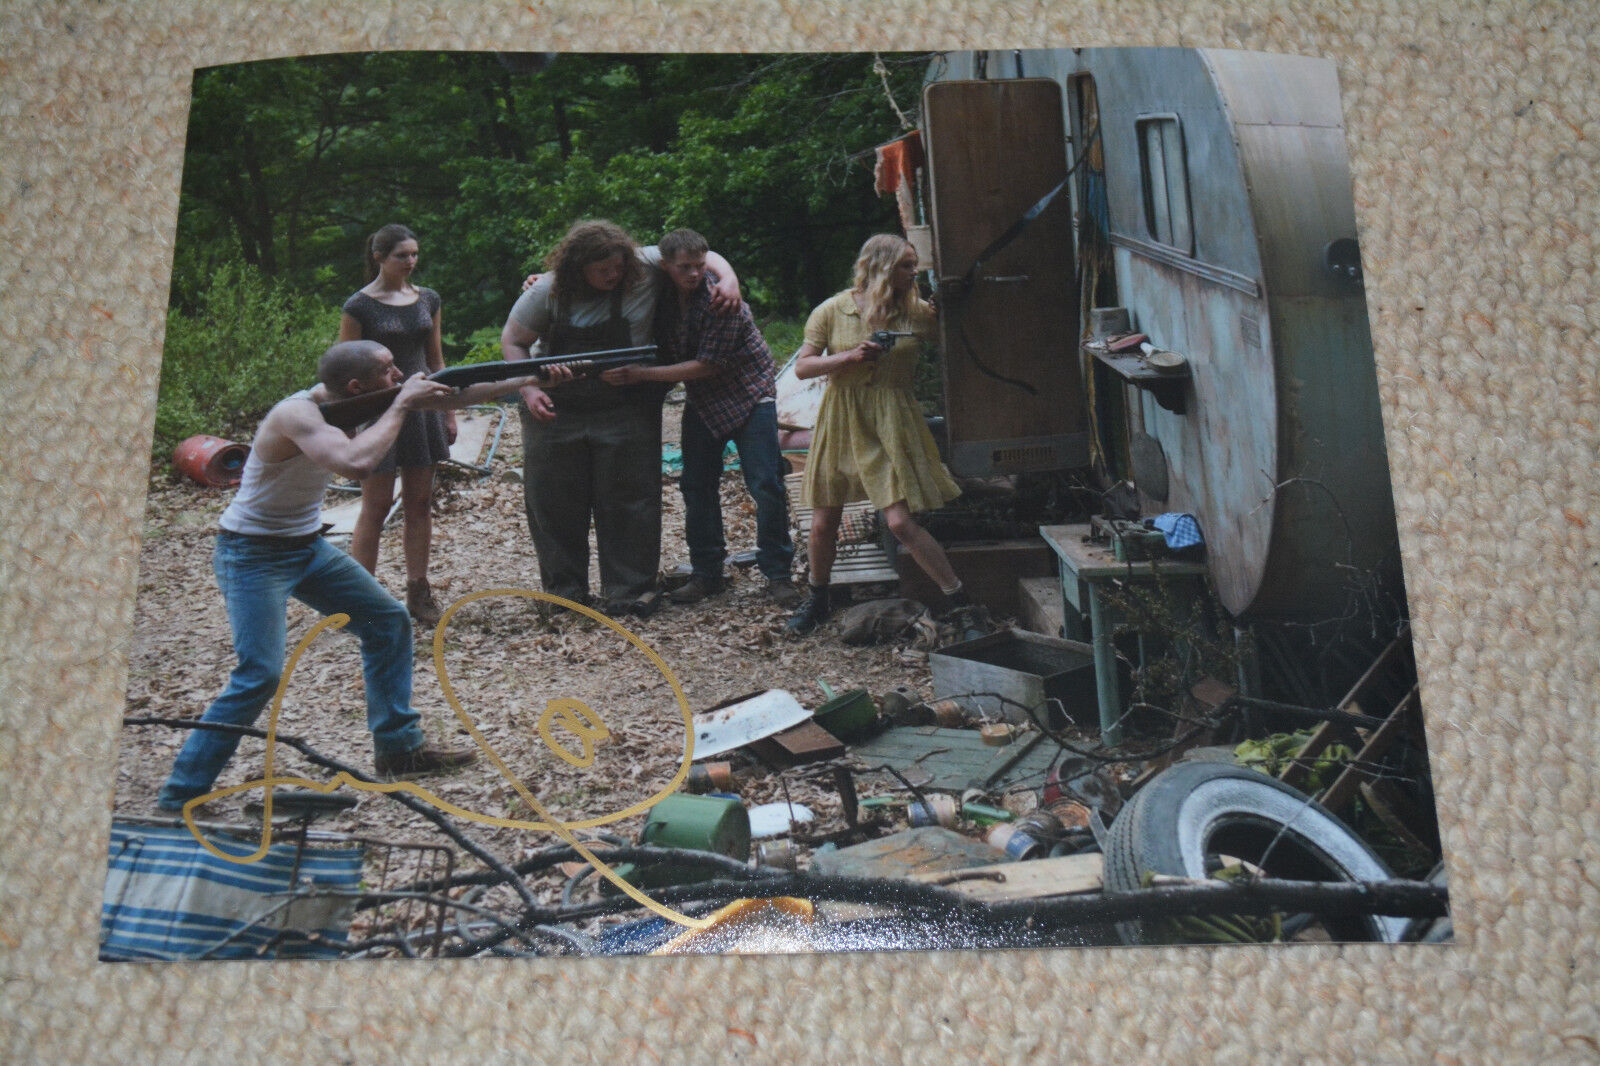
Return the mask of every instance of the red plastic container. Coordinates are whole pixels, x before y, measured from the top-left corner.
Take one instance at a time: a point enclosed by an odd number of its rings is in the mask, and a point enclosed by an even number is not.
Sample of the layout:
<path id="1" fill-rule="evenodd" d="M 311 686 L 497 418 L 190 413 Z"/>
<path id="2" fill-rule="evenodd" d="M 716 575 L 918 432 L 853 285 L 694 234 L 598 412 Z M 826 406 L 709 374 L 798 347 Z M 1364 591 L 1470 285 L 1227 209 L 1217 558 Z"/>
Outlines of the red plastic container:
<path id="1" fill-rule="evenodd" d="M 239 486 L 245 462 L 249 453 L 249 447 L 209 435 L 196 435 L 180 443 L 173 453 L 173 463 L 178 470 L 201 485 L 216 488 Z"/>

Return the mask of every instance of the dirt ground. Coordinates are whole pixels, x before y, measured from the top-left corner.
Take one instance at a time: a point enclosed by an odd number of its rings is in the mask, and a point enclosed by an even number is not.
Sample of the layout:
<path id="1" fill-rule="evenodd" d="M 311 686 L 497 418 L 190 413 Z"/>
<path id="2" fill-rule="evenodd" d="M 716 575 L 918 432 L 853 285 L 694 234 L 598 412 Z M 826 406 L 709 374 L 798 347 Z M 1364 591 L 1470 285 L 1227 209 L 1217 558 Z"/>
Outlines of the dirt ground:
<path id="1" fill-rule="evenodd" d="M 668 679 L 646 654 L 612 629 L 566 612 L 553 623 L 540 617 L 535 601 L 509 593 L 475 600 L 449 621 L 443 637 L 444 666 L 462 711 L 505 766 L 559 819 L 583 822 L 652 802 L 682 765 L 686 722 Z M 931 696 L 926 655 L 896 645 L 847 648 L 826 630 L 801 640 L 784 635 L 787 612 L 768 601 L 760 572 L 729 567 L 729 591 L 692 606 L 667 605 L 650 619 L 618 619 L 671 670 L 693 712 L 763 689 L 785 688 L 810 708 L 823 702 L 819 678 L 841 691 L 862 687 L 878 695 L 902 685 L 920 697 Z M 226 614 L 210 568 L 215 522 L 232 495 L 161 474 L 150 485 L 130 660 L 128 715 L 192 719 L 221 690 L 234 663 Z M 484 589 L 538 589 L 538 571 L 523 513 L 518 420 L 510 416 L 489 477 L 442 466 L 435 495 L 431 578 L 442 606 Z M 331 631 L 309 644 L 286 691 L 279 730 L 344 763 L 371 771 L 358 646 L 353 637 Z M 117 815 L 155 815 L 154 798 L 187 731 L 155 726 L 124 728 L 114 797 Z M 512 783 L 486 758 L 462 772 L 419 782 L 443 800 L 478 815 L 526 820 L 530 812 Z M 538 719 L 550 699 L 579 699 L 596 712 L 610 733 L 586 770 L 568 764 L 539 736 Z M 742 780 L 738 789 L 747 806 L 789 799 L 815 810 L 819 830 L 841 826 L 840 804 L 831 787 L 811 782 L 804 767 L 780 773 L 759 772 Z M 445 842 L 430 823 L 379 794 L 362 794 L 356 808 L 318 827 L 393 840 Z M 446 698 L 434 665 L 434 632 L 418 628 L 414 702 L 431 738 L 459 747 L 474 741 Z M 461 820 L 465 834 L 508 862 L 556 841 L 551 835 Z M 754 512 L 738 472 L 730 470 L 722 482 L 729 552 L 754 546 Z M 682 503 L 675 477 L 663 475 L 663 569 L 685 562 Z M 392 592 L 404 595 L 398 515 L 385 530 L 377 576 Z M 223 787 L 261 777 L 265 744 L 248 738 L 216 784 Z M 203 812 L 207 821 L 245 821 L 243 807 L 261 791 L 251 790 L 217 801 Z M 275 770 L 325 782 L 332 775 L 279 744 Z M 319 618 L 305 606 L 291 602 L 289 640 L 291 650 Z M 644 819 L 638 812 L 601 830 L 633 839 Z M 675 444 L 682 407 L 668 403 L 664 438 Z M 862 797 L 889 789 L 889 780 L 863 776 L 857 783 Z M 544 900 L 556 900 L 562 879 L 553 877 L 534 887 Z"/>

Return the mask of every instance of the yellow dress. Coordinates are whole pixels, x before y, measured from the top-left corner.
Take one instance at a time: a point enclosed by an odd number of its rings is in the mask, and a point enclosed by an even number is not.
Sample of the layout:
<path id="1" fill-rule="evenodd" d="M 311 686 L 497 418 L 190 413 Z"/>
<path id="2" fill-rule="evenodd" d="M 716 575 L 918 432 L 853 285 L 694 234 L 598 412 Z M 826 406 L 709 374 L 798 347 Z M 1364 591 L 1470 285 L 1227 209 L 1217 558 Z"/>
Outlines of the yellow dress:
<path id="1" fill-rule="evenodd" d="M 873 363 L 858 364 L 831 374 L 820 407 L 802 484 L 801 503 L 806 507 L 837 506 L 865 498 L 879 510 L 903 500 L 913 513 L 935 509 L 959 496 L 961 490 L 942 463 L 912 389 L 914 370 L 920 355 L 922 340 L 935 337 L 936 321 L 931 307 L 919 300 L 910 322 L 895 320 L 889 329 L 915 332 L 917 337 L 902 339 Z M 805 328 L 805 341 L 836 354 L 854 347 L 871 335 L 848 289 L 814 309 Z"/>

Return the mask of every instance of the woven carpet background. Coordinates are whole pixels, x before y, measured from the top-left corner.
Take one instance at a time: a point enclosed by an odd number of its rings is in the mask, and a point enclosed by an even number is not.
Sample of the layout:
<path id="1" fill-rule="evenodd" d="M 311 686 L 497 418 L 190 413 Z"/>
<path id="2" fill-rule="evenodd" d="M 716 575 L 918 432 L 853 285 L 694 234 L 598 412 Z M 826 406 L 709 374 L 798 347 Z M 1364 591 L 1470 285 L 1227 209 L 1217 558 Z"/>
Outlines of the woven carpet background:
<path id="1" fill-rule="evenodd" d="M 9 252 L 0 257 L 0 976 L 0 1057 L 9 1062 L 722 1062 L 1571 1062 L 1600 1060 L 1600 676 L 1600 510 L 1597 503 L 1600 299 L 1596 295 L 1600 106 L 1595 5 L 1358 2 L 1054 5 L 1008 0 L 959 4 L 769 0 L 678 2 L 273 2 L 13 3 L 0 7 L 0 218 Z M 1177 949 L 472 963 L 101 965 L 95 941 L 191 70 L 196 66 L 300 53 L 376 49 L 782 50 L 1106 44 L 1203 45 L 1329 55 L 1340 69 L 1385 418 L 1459 941 L 1453 948 Z"/>

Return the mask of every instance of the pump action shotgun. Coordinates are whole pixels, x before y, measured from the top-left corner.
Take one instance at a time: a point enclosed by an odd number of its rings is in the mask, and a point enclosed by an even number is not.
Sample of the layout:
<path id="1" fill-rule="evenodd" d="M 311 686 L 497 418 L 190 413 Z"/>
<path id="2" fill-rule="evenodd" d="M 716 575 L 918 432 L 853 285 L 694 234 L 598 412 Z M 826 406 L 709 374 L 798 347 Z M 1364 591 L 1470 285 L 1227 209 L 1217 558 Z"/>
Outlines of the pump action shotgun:
<path id="1" fill-rule="evenodd" d="M 527 360 L 486 362 L 449 367 L 429 375 L 429 379 L 457 389 L 476 384 L 529 376 L 543 378 L 543 368 L 565 366 L 578 378 L 594 376 L 611 368 L 655 361 L 658 349 L 654 344 L 636 347 L 532 358 Z M 353 429 L 378 417 L 391 405 L 401 390 L 397 387 L 319 404 L 319 409 L 325 421 L 339 429 Z"/>

